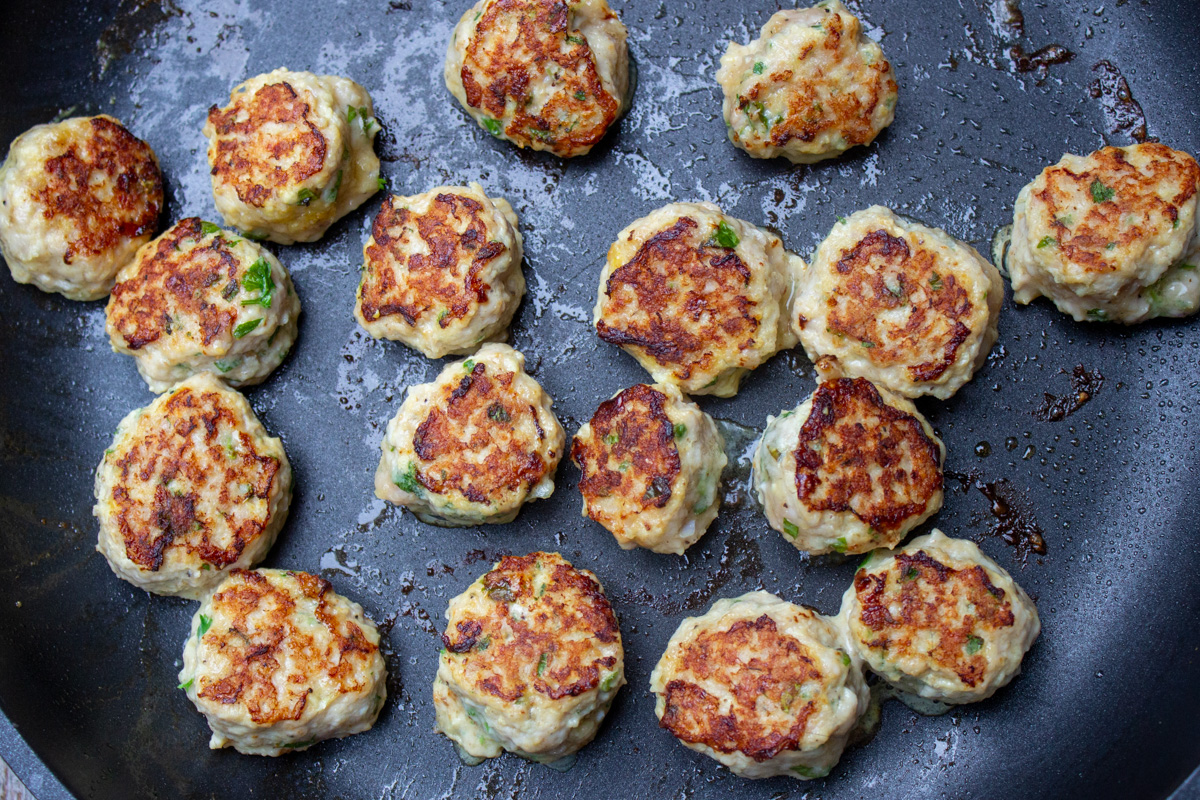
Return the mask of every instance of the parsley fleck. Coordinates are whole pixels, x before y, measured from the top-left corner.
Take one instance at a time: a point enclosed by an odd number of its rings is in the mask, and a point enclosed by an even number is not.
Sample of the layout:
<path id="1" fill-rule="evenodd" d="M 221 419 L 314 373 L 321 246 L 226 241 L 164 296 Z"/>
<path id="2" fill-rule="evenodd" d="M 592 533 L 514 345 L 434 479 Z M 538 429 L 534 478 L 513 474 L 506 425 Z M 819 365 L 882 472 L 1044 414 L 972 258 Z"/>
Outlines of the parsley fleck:
<path id="1" fill-rule="evenodd" d="M 212 623 L 212 618 L 203 614 L 199 614 L 199 621 L 197 633 L 197 637 L 203 637 L 211 627 Z"/>
<path id="2" fill-rule="evenodd" d="M 385 191 L 387 187 L 386 179 L 381 175 L 377 175 L 377 186 L 379 191 Z"/>
<path id="3" fill-rule="evenodd" d="M 967 655 L 974 655 L 982 649 L 984 643 L 983 639 L 977 636 L 970 636 L 967 641 L 964 648 Z"/>
<path id="4" fill-rule="evenodd" d="M 790 521 L 784 520 L 782 524 L 783 526 L 783 532 L 789 537 L 793 539 L 797 538 L 799 533 L 798 527 Z"/>
<path id="5" fill-rule="evenodd" d="M 261 324 L 262 319 L 260 318 L 249 320 L 240 324 L 234 328 L 233 333 L 234 338 L 241 339 L 254 330 Z"/>
<path id="6" fill-rule="evenodd" d="M 1099 179 L 1095 179 L 1090 186 L 1090 190 L 1093 201 L 1098 204 L 1110 201 L 1113 197 L 1115 193 L 1114 189 L 1103 184 Z"/>
<path id="7" fill-rule="evenodd" d="M 943 282 L 941 278 L 937 273 L 933 273 L 929 280 L 930 287 L 935 291 L 940 291 L 943 287 Z"/>
<path id="8" fill-rule="evenodd" d="M 1044 248 L 1048 246 L 1056 244 L 1057 240 L 1053 237 L 1049 236 L 1044 236 L 1037 245 L 1037 248 L 1040 249 Z"/>
<path id="9" fill-rule="evenodd" d="M 684 438 L 687 434 L 687 425 L 680 423 L 674 426 L 674 439 L 680 439 Z"/>
<path id="10" fill-rule="evenodd" d="M 721 247 L 730 248 L 734 248 L 738 246 L 740 240 L 736 233 L 723 219 L 718 225 L 715 236 L 715 240 Z"/>
<path id="11" fill-rule="evenodd" d="M 482 121 L 483 127 L 492 135 L 496 137 L 501 136 L 503 129 L 500 123 L 493 118 L 485 117 Z"/>
<path id="12" fill-rule="evenodd" d="M 763 74 L 766 65 L 762 62 L 756 62 L 753 66 L 753 73 L 759 75 Z"/>
<path id="13" fill-rule="evenodd" d="M 577 90 L 574 94 L 575 99 L 581 101 L 585 100 L 587 96 L 586 92 L 582 90 Z"/>
<path id="14" fill-rule="evenodd" d="M 250 266 L 241 282 L 242 287 L 251 292 L 259 292 L 258 297 L 241 301 L 241 306 L 259 305 L 265 308 L 270 308 L 272 303 L 272 297 L 275 285 L 271 275 L 271 268 L 265 258 L 259 258 Z"/>
<path id="15" fill-rule="evenodd" d="M 410 462 L 405 472 L 398 477 L 394 476 L 393 481 L 398 488 L 411 494 L 420 495 L 422 488 L 417 476 L 417 468 L 415 462 Z"/>
<path id="16" fill-rule="evenodd" d="M 488 417 L 494 421 L 506 423 L 511 420 L 510 414 L 504 406 L 497 402 L 488 408 Z"/>

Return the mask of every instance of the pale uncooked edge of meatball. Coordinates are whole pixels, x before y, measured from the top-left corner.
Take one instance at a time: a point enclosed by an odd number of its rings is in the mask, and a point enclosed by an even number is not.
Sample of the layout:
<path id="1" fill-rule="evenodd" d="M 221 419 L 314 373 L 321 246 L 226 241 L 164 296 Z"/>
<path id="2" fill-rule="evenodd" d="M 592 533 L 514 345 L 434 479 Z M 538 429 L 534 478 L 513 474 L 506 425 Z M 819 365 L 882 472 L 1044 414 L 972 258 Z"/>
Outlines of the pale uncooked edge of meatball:
<path id="1" fill-rule="evenodd" d="M 812 413 L 813 394 L 795 408 L 778 416 L 770 416 L 752 460 L 753 487 L 770 526 L 798 549 L 816 555 L 834 552 L 854 555 L 880 547 L 894 547 L 907 534 L 939 511 L 945 498 L 941 490 L 931 497 L 923 514 L 908 519 L 884 539 L 876 542 L 871 535 L 872 527 L 849 511 L 815 511 L 808 509 L 798 497 L 796 485 L 795 451 L 801 429 Z M 945 447 L 928 422 L 910 401 L 883 388 L 875 386 L 886 403 L 917 418 L 925 435 L 938 444 L 940 453 L 939 468 L 945 457 Z M 772 447 L 781 455 L 778 459 L 771 455 Z M 794 526 L 794 536 L 788 526 Z"/>
<path id="2" fill-rule="evenodd" d="M 97 548 L 117 576 L 137 587 L 156 594 L 178 596 L 197 601 L 234 569 L 250 567 L 263 559 L 272 547 L 287 518 L 292 496 L 292 474 L 289 461 L 280 439 L 269 435 L 245 399 L 238 392 L 236 398 L 231 398 L 238 410 L 237 425 L 252 437 L 256 445 L 280 461 L 275 486 L 268 505 L 268 523 L 258 537 L 250 543 L 235 562 L 221 569 L 189 569 L 186 576 L 164 576 L 161 570 L 157 572 L 145 570 L 128 558 L 122 537 L 109 504 L 113 490 L 120 482 L 120 469 L 114 464 L 109 464 L 107 452 L 95 471 L 93 513 L 100 526 Z M 146 407 L 133 410 L 118 424 L 110 450 L 114 449 L 135 430 L 139 420 L 166 402 L 170 395 L 162 395 Z"/>
<path id="3" fill-rule="evenodd" d="M 945 680 L 933 675 L 933 683 L 912 675 L 923 670 L 923 659 L 913 657 L 909 669 L 893 666 L 873 657 L 869 649 L 861 646 L 852 631 L 850 619 L 859 607 L 853 583 L 844 594 L 841 607 L 836 618 L 845 638 L 846 645 L 863 664 L 895 689 L 913 697 L 897 696 L 920 713 L 931 714 L 944 713 L 944 708 L 912 702 L 912 698 L 948 705 L 973 703 L 989 698 L 1019 674 L 1024 656 L 1040 633 L 1040 617 L 1032 600 L 1010 574 L 968 540 L 947 537 L 937 528 L 928 534 L 915 538 L 902 549 L 894 551 L 877 551 L 866 559 L 862 567 L 873 573 L 889 568 L 899 553 L 911 554 L 923 550 L 936 559 L 945 559 L 953 569 L 969 568 L 978 565 L 984 568 L 992 584 L 1005 592 L 1015 619 L 1010 634 L 992 638 L 984 645 L 990 649 L 999 648 L 997 653 L 988 652 L 989 679 L 982 689 L 963 689 L 960 682 Z M 995 672 L 990 669 L 997 656 L 1005 668 Z"/>
<path id="4" fill-rule="evenodd" d="M 665 708 L 666 675 L 671 654 L 702 630 L 725 628 L 739 620 L 752 620 L 766 614 L 774 620 L 780 632 L 804 642 L 818 659 L 822 675 L 838 675 L 837 693 L 830 696 L 830 705 L 841 707 L 835 718 L 830 719 L 824 714 L 809 718 L 812 727 L 806 728 L 805 739 L 810 746 L 805 749 L 784 751 L 769 761 L 759 762 L 740 752 L 722 753 L 700 743 L 679 742 L 685 746 L 713 758 L 741 777 L 753 779 L 786 776 L 802 780 L 823 777 L 836 766 L 855 727 L 868 706 L 869 694 L 862 672 L 862 663 L 854 651 L 847 651 L 833 619 L 787 602 L 765 591 L 753 591 L 736 598 L 719 599 L 703 616 L 685 618 L 671 637 L 662 656 L 650 675 L 650 689 L 656 698 L 655 714 L 661 721 Z M 820 650 L 812 646 L 812 628 L 821 632 Z M 799 608 L 803 622 L 799 625 L 787 617 Z M 814 736 L 812 729 L 819 726 L 827 728 Z M 840 655 L 845 654 L 848 665 Z"/>

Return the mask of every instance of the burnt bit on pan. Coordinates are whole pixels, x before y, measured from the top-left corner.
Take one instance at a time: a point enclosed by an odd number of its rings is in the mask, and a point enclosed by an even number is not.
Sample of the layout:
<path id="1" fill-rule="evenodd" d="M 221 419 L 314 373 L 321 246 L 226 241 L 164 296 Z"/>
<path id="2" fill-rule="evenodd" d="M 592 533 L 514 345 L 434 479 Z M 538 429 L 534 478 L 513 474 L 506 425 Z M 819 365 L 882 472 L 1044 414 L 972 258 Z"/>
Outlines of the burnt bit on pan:
<path id="1" fill-rule="evenodd" d="M 989 501 L 991 513 L 994 519 L 989 534 L 1000 538 L 1015 549 L 1014 555 L 1025 565 L 1031 553 L 1040 557 L 1047 552 L 1043 531 L 1034 516 L 1031 505 L 1021 491 L 1007 479 L 1003 478 L 986 483 L 978 472 L 959 473 L 946 470 L 945 478 L 958 482 L 963 493 L 975 488 Z"/>
<path id="2" fill-rule="evenodd" d="M 1061 396 L 1045 393 L 1041 406 L 1033 412 L 1033 416 L 1042 421 L 1059 421 L 1077 411 L 1094 397 L 1103 385 L 1105 377 L 1098 371 L 1090 371 L 1081 365 L 1076 365 L 1070 374 L 1063 368 L 1060 373 L 1070 375 L 1071 388 L 1070 392 Z"/>
<path id="3" fill-rule="evenodd" d="M 1092 66 L 1092 70 L 1097 76 L 1089 87 L 1089 93 L 1092 98 L 1099 100 L 1104 119 L 1105 133 L 1109 136 L 1119 135 L 1127 136 L 1139 143 L 1158 140 L 1148 135 L 1147 123 L 1142 107 L 1134 98 L 1126 79 L 1118 68 L 1109 60 L 1102 60 Z"/>
<path id="4" fill-rule="evenodd" d="M 1037 84 L 1043 82 L 1048 74 L 1051 66 L 1067 63 L 1076 56 L 1070 49 L 1058 44 L 1049 44 L 1031 53 L 1027 53 L 1021 45 L 1012 45 L 1007 52 L 1014 68 L 1019 73 L 1035 72 Z"/>

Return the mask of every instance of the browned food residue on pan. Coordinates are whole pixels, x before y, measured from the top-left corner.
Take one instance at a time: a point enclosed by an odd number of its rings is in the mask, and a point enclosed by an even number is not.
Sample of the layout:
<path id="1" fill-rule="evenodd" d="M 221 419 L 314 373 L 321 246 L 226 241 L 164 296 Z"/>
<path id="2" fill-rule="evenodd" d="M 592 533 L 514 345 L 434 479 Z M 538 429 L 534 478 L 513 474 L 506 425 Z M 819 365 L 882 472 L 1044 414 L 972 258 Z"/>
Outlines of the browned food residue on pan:
<path id="1" fill-rule="evenodd" d="M 1119 69 L 1109 60 L 1102 60 L 1093 66 L 1092 71 L 1098 75 L 1088 88 L 1091 97 L 1100 101 L 1107 135 L 1120 135 L 1127 136 L 1140 143 L 1157 140 L 1148 135 L 1147 123 L 1142 107 L 1133 97 L 1128 82 Z"/>
<path id="2" fill-rule="evenodd" d="M 1071 374 L 1071 391 L 1061 396 L 1045 393 L 1041 406 L 1033 412 L 1033 416 L 1042 421 L 1059 421 L 1077 411 L 1094 397 L 1103 385 L 1105 377 L 1098 371 L 1090 371 L 1081 365 L 1076 365 L 1070 373 L 1060 369 L 1061 374 Z"/>
<path id="3" fill-rule="evenodd" d="M 997 536 L 1015 548 L 1015 555 L 1024 565 L 1031 553 L 1040 556 L 1047 552 L 1043 531 L 1034 516 L 1031 505 L 1016 486 L 1004 478 L 986 483 L 975 470 L 965 474 L 946 470 L 945 478 L 958 482 L 962 491 L 966 492 L 975 487 L 990 503 L 989 510 L 994 519 L 988 535 Z"/>
<path id="4" fill-rule="evenodd" d="M 651 607 L 663 614 L 673 616 L 707 607 L 713 599 L 729 582 L 737 576 L 757 583 L 757 588 L 761 588 L 761 578 L 764 568 L 756 540 L 735 529 L 729 533 L 723 546 L 717 569 L 707 576 L 703 585 L 683 595 L 682 587 L 673 587 L 670 594 L 656 597 L 644 588 L 627 589 L 618 596 L 621 601 Z"/>
<path id="5" fill-rule="evenodd" d="M 1021 45 L 1012 45 L 1007 52 L 1014 68 L 1019 73 L 1035 72 L 1038 84 L 1047 77 L 1050 66 L 1067 63 L 1073 59 L 1075 55 L 1070 49 L 1058 44 L 1049 44 L 1031 53 L 1027 53 Z"/>

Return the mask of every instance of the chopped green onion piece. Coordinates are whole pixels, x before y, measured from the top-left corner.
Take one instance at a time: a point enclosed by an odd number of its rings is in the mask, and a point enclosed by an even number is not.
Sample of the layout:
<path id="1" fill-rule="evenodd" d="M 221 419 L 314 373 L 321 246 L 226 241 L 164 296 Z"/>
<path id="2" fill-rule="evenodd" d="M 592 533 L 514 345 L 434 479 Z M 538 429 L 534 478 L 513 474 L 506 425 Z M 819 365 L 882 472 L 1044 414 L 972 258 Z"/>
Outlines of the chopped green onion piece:
<path id="1" fill-rule="evenodd" d="M 575 100 L 584 101 L 588 95 L 583 90 L 579 90 L 574 93 Z"/>
<path id="2" fill-rule="evenodd" d="M 224 374 L 234 369 L 242 363 L 240 359 L 230 361 L 220 360 L 214 362 L 214 365 L 218 371 Z"/>
<path id="3" fill-rule="evenodd" d="M 386 179 L 381 175 L 377 175 L 377 186 L 379 191 L 385 191 L 387 187 Z"/>
<path id="4" fill-rule="evenodd" d="M 178 684 L 177 688 L 185 690 L 189 689 L 194 683 L 194 677 L 193 677 L 182 683 Z"/>
<path id="5" fill-rule="evenodd" d="M 840 652 L 841 659 L 844 666 L 850 666 L 852 662 L 850 656 L 844 652 Z"/>
<path id="6" fill-rule="evenodd" d="M 1044 236 L 1037 245 L 1037 248 L 1040 249 L 1044 248 L 1048 246 L 1056 244 L 1057 240 L 1053 237 L 1049 236 Z"/>
<path id="7" fill-rule="evenodd" d="M 943 282 L 940 276 L 936 272 L 930 277 L 929 284 L 934 291 L 940 291 L 943 287 Z"/>
<path id="8" fill-rule="evenodd" d="M 793 523 L 785 519 L 782 524 L 783 526 L 783 532 L 788 536 L 793 539 L 797 538 L 799 531 L 797 526 Z"/>
<path id="9" fill-rule="evenodd" d="M 600 685 L 600 690 L 606 692 L 611 690 L 620 676 L 620 672 L 612 672 L 604 678 Z"/>
<path id="10" fill-rule="evenodd" d="M 765 66 L 764 62 L 756 62 L 753 66 L 753 73 L 760 75 L 764 72 Z"/>
<path id="11" fill-rule="evenodd" d="M 913 566 L 910 566 L 901 577 L 901 582 L 906 582 L 914 580 L 919 577 L 920 573 L 917 567 Z"/>
<path id="12" fill-rule="evenodd" d="M 286 749 L 299 749 L 308 747 L 316 743 L 316 738 L 305 741 L 290 743 L 282 745 Z"/>
<path id="13" fill-rule="evenodd" d="M 1106 202 L 1112 199 L 1115 193 L 1114 189 L 1103 184 L 1099 179 L 1095 179 L 1090 186 L 1090 190 L 1093 201 L 1098 204 Z"/>
<path id="14" fill-rule="evenodd" d="M 1107 321 L 1109 318 L 1107 310 L 1096 308 L 1088 310 L 1086 313 L 1087 319 L 1091 321 Z"/>
<path id="15" fill-rule="evenodd" d="M 619 437 L 617 433 L 613 432 L 608 434 L 604 437 L 604 442 L 609 445 L 615 445 L 619 441 Z"/>
<path id="16" fill-rule="evenodd" d="M 502 134 L 503 129 L 500 123 L 493 118 L 485 117 L 482 121 L 483 126 L 493 136 L 498 137 Z"/>
<path id="17" fill-rule="evenodd" d="M 472 359 L 467 359 L 463 365 L 465 370 L 469 371 L 473 370 L 476 362 Z"/>
<path id="18" fill-rule="evenodd" d="M 841 215 L 837 216 L 837 221 L 842 224 L 847 224 L 847 218 Z"/>
<path id="19" fill-rule="evenodd" d="M 983 639 L 977 636 L 970 636 L 967 641 L 964 648 L 967 655 L 974 655 L 982 649 L 984 643 Z"/>
<path id="20" fill-rule="evenodd" d="M 687 425 L 679 423 L 674 426 L 674 438 L 679 439 L 684 438 L 687 434 Z"/>
<path id="21" fill-rule="evenodd" d="M 844 554 L 847 548 L 847 542 L 845 537 L 839 537 L 831 546 L 834 551 L 840 553 Z"/>
<path id="22" fill-rule="evenodd" d="M 199 614 L 199 622 L 197 636 L 198 638 L 204 636 L 210 628 L 212 624 L 212 618 L 203 614 Z"/>
<path id="23" fill-rule="evenodd" d="M 257 318 L 242 323 L 234 328 L 233 333 L 234 338 L 238 339 L 242 338 L 257 328 L 262 322 L 262 318 Z"/>
<path id="24" fill-rule="evenodd" d="M 1176 268 L 1183 270 L 1196 270 L 1196 265 L 1188 263 L 1180 263 Z"/>
<path id="25" fill-rule="evenodd" d="M 339 170 L 331 187 L 326 190 L 324 199 L 331 203 L 336 201 L 344 175 L 344 170 Z"/>
<path id="26" fill-rule="evenodd" d="M 504 406 L 499 403 L 494 403 L 488 410 L 488 417 L 494 421 L 506 423 L 511 420 L 510 414 Z"/>
<path id="27" fill-rule="evenodd" d="M 317 199 L 318 195 L 309 188 L 302 188 L 297 196 L 297 201 L 293 204 L 306 206 L 310 204 L 312 200 Z M 256 238 L 248 233 L 246 235 L 251 238 Z"/>
<path id="28" fill-rule="evenodd" d="M 543 652 L 540 656 L 537 668 L 537 676 L 542 677 L 546 668 L 547 662 L 547 653 Z"/>
<path id="29" fill-rule="evenodd" d="M 201 221 L 201 230 L 204 235 L 218 234 L 221 232 L 221 228 L 217 225 L 213 223 L 205 221 Z"/>
<path id="30" fill-rule="evenodd" d="M 859 343 L 864 347 L 870 349 L 876 346 L 874 342 L 867 340 L 863 340 Z"/>
<path id="31" fill-rule="evenodd" d="M 738 246 L 740 240 L 736 233 L 723 219 L 718 225 L 715 237 L 716 242 L 722 247 L 729 248 L 734 248 Z"/>
<path id="32" fill-rule="evenodd" d="M 401 489 L 411 494 L 421 494 L 421 485 L 417 477 L 417 468 L 415 462 L 410 462 L 405 473 L 394 479 L 394 483 Z"/>

